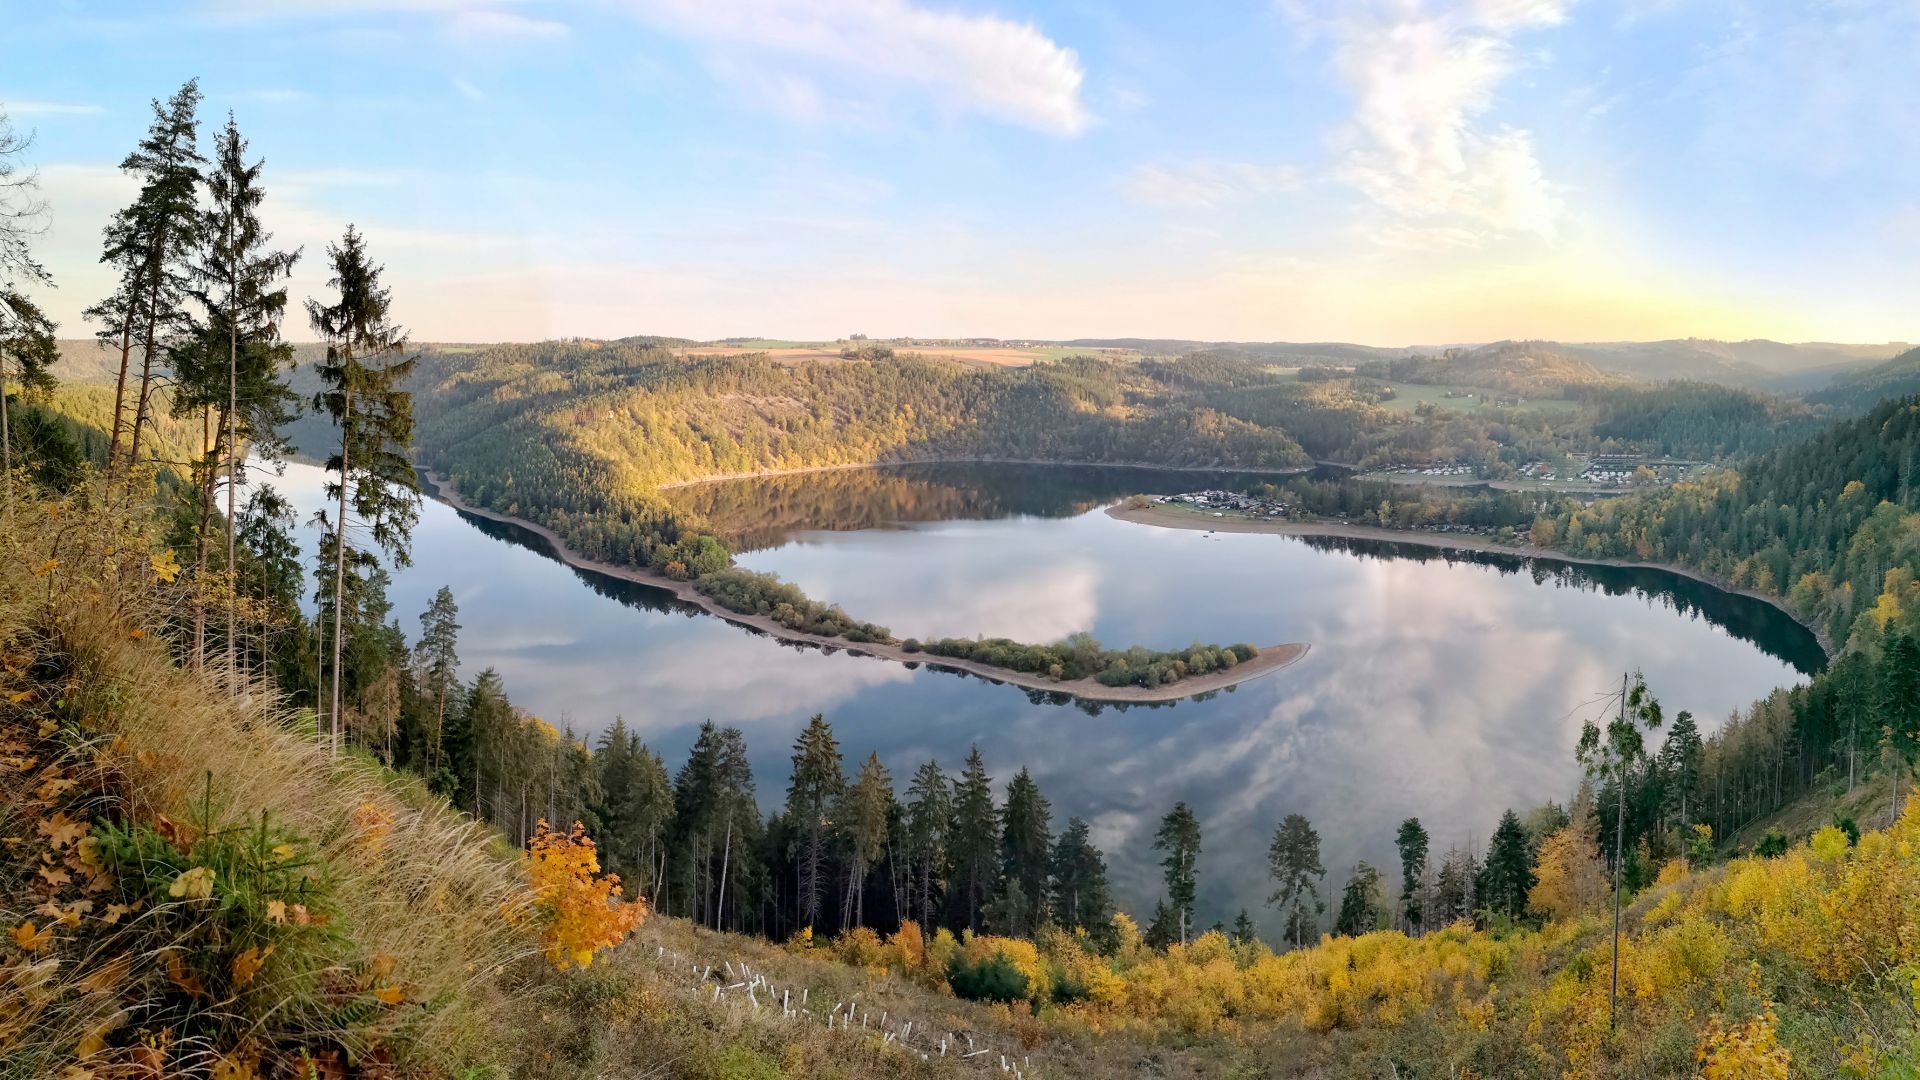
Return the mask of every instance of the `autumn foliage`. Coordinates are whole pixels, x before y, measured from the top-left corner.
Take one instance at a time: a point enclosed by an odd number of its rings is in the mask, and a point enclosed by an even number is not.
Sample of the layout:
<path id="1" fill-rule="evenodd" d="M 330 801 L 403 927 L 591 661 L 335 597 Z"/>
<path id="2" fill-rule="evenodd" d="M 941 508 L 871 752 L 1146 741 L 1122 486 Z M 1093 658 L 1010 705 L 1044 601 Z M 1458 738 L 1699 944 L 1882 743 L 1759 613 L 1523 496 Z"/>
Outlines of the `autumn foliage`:
<path id="1" fill-rule="evenodd" d="M 595 844 L 577 821 L 567 833 L 553 831 L 543 819 L 528 846 L 527 865 L 534 896 L 534 914 L 542 929 L 546 958 L 558 970 L 591 965 L 595 952 L 618 945 L 646 917 L 648 907 L 643 899 L 624 900 L 618 875 L 601 875 Z"/>

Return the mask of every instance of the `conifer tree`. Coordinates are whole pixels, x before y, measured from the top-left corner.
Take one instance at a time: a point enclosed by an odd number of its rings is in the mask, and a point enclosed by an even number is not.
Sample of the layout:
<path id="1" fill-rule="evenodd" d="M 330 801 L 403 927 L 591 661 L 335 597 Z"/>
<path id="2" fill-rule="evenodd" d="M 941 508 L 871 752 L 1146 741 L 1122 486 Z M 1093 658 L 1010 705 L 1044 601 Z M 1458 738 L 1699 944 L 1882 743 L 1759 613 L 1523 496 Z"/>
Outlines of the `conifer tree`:
<path id="1" fill-rule="evenodd" d="M 329 262 L 334 274 L 329 284 L 339 295 L 331 306 L 309 299 L 307 307 L 312 327 L 326 345 L 326 358 L 316 369 L 325 388 L 315 398 L 315 407 L 325 412 L 340 429 L 341 445 L 324 466 L 337 477 L 328 483 L 327 496 L 338 504 L 335 517 L 328 527 L 336 593 L 342 591 L 356 526 L 397 565 L 409 565 L 408 540 L 419 509 L 417 478 L 406 452 L 413 430 L 411 395 L 400 387 L 414 367 L 415 359 L 405 356 L 405 333 L 390 322 L 391 292 L 381 284 L 382 268 L 369 259 L 362 236 L 350 225 L 339 243 L 328 245 Z M 337 753 L 341 732 L 340 672 L 343 606 L 334 606 L 331 657 L 331 737 Z"/>
<path id="2" fill-rule="evenodd" d="M 1691 824 L 1691 798 L 1699 785 L 1704 743 L 1690 714 L 1683 713 L 1677 716 L 1663 744 L 1658 761 L 1664 796 L 1668 808 L 1676 813 L 1679 826 L 1685 831 Z"/>
<path id="3" fill-rule="evenodd" d="M 1429 837 L 1418 818 L 1410 817 L 1402 822 L 1396 835 L 1396 843 L 1402 870 L 1402 907 L 1407 924 L 1414 933 L 1423 928 L 1424 918 L 1420 903 L 1420 884 L 1427 868 Z"/>
<path id="4" fill-rule="evenodd" d="M 185 315 L 181 344 L 170 353 L 175 372 L 174 413 L 211 418 L 214 437 L 193 469 L 199 496 L 195 560 L 196 575 L 206 574 L 215 493 L 224 464 L 228 525 L 236 516 L 240 445 L 244 442 L 253 454 L 274 461 L 282 449 L 278 428 L 290 418 L 294 396 L 282 374 L 292 363 L 292 347 L 279 337 L 287 300 L 285 281 L 300 253 L 270 250 L 271 235 L 262 228 L 258 212 L 265 194 L 259 183 L 263 163 L 246 161 L 247 144 L 231 115 L 215 142 L 213 164 L 204 177 L 211 206 L 200 217 L 185 290 L 201 308 L 200 316 Z M 229 657 L 232 662 L 236 598 L 230 573 L 227 580 Z M 195 657 L 204 655 L 205 607 L 195 607 Z M 226 567 L 234 566 L 234 538 L 231 526 L 226 530 Z"/>
<path id="5" fill-rule="evenodd" d="M 960 922 L 968 929 L 979 930 L 985 904 L 997 891 L 999 836 L 997 809 L 994 804 L 991 783 L 976 745 L 971 750 L 953 796 L 954 820 L 949 832 L 949 848 L 953 878 L 951 893 Z"/>
<path id="6" fill-rule="evenodd" d="M 871 753 L 853 782 L 846 790 L 838 816 L 848 852 L 847 889 L 843 897 L 842 926 L 864 926 L 864 897 L 866 881 L 872 868 L 886 848 L 889 817 L 894 805 L 891 780 L 876 753 Z"/>
<path id="7" fill-rule="evenodd" d="M 930 933 L 934 926 L 934 892 L 944 877 L 953 811 L 952 788 L 937 760 L 930 760 L 919 767 L 909 788 L 906 815 L 906 854 L 912 867 L 919 918 L 924 928 Z"/>
<path id="8" fill-rule="evenodd" d="M 1258 930 L 1246 909 L 1242 907 L 1236 917 L 1232 928 L 1231 935 L 1236 944 L 1244 945 L 1253 943 L 1259 940 Z"/>
<path id="9" fill-rule="evenodd" d="M 1089 824 L 1080 817 L 1072 817 L 1056 842 L 1052 856 L 1052 913 L 1061 926 L 1070 931 L 1084 928 L 1098 943 L 1107 944 L 1111 935 L 1112 903 L 1104 855 L 1091 841 Z"/>
<path id="10" fill-rule="evenodd" d="M 1355 938 L 1375 930 L 1382 901 L 1380 871 L 1363 861 L 1356 864 L 1344 890 L 1335 923 L 1335 932 Z"/>
<path id="11" fill-rule="evenodd" d="M 818 925 L 832 814 L 845 786 L 840 750 L 831 730 L 820 713 L 813 716 L 795 744 L 792 773 L 785 808 L 789 826 L 794 830 L 797 882 L 796 908 L 801 927 Z"/>
<path id="12" fill-rule="evenodd" d="M 1020 914 L 1020 923 L 1034 929 L 1046 924 L 1051 848 L 1050 807 L 1026 769 L 1022 768 L 1009 783 L 1003 815 L 1000 849 L 1002 882 L 1009 886 L 1017 883 L 1025 908 Z"/>
<path id="13" fill-rule="evenodd" d="M 1649 692 L 1642 677 L 1623 675 L 1622 687 L 1616 699 L 1617 715 L 1603 729 L 1591 719 L 1586 721 L 1575 754 L 1589 778 L 1613 787 L 1616 801 L 1612 866 L 1614 900 L 1609 1025 L 1617 1019 L 1619 960 L 1620 884 L 1624 861 L 1624 845 L 1627 786 L 1647 761 L 1645 734 L 1660 727 L 1664 719 L 1660 704 Z"/>
<path id="14" fill-rule="evenodd" d="M 197 149 L 197 110 L 202 96 L 196 80 L 190 80 L 165 103 L 152 102 L 153 120 L 146 135 L 119 168 L 141 185 L 135 203 L 117 212 L 105 231 L 101 261 L 113 267 L 118 275 L 115 293 L 84 312 L 88 318 L 103 324 L 98 336 L 104 345 L 118 347 L 119 361 L 109 453 L 110 469 L 120 463 L 123 443 L 128 447 L 124 462 L 136 463 L 149 409 L 156 356 L 181 326 L 187 275 L 184 259 L 197 240 L 199 167 L 204 161 Z M 126 399 L 130 374 L 137 374 L 132 418 L 128 419 Z M 134 348 L 142 352 L 139 372 L 130 372 Z"/>
<path id="15" fill-rule="evenodd" d="M 1291 935 L 1297 948 L 1304 944 L 1305 930 L 1311 922 L 1309 910 L 1316 902 L 1316 881 L 1325 874 L 1320 857 L 1320 838 L 1307 819 L 1300 814 L 1289 814 L 1277 829 L 1269 851 L 1270 874 L 1277 886 L 1269 901 L 1287 916 Z"/>
<path id="16" fill-rule="evenodd" d="M 1201 832 L 1198 820 L 1186 803 L 1181 800 L 1162 820 L 1153 845 L 1155 850 L 1163 852 L 1162 866 L 1168 893 L 1169 909 L 1177 934 L 1177 941 L 1186 944 L 1192 924 L 1197 892 L 1197 860 L 1201 852 Z"/>
<path id="17" fill-rule="evenodd" d="M 1512 918 L 1524 912 L 1529 894 L 1535 883 L 1531 851 L 1528 836 L 1517 815 L 1510 809 L 1504 812 L 1491 838 L 1477 884 L 1477 891 L 1480 902 L 1488 912 Z"/>
<path id="18" fill-rule="evenodd" d="M 430 740 L 428 770 L 438 769 L 441 758 L 447 703 L 457 685 L 458 677 L 457 643 L 460 629 L 457 605 L 450 589 L 442 585 L 420 616 L 421 630 L 414 647 L 414 659 L 419 686 L 428 697 L 434 712 L 434 729 Z M 617 717 L 616 725 L 624 729 Z"/>
<path id="19" fill-rule="evenodd" d="M 730 726 L 721 730 L 715 766 L 715 810 L 721 821 L 722 835 L 718 893 L 711 921 L 717 930 L 723 926 L 728 892 L 732 882 L 742 876 L 737 865 L 744 853 L 752 850 L 751 846 L 741 842 L 741 838 L 750 834 L 758 822 L 754 783 L 743 733 L 739 728 Z"/>

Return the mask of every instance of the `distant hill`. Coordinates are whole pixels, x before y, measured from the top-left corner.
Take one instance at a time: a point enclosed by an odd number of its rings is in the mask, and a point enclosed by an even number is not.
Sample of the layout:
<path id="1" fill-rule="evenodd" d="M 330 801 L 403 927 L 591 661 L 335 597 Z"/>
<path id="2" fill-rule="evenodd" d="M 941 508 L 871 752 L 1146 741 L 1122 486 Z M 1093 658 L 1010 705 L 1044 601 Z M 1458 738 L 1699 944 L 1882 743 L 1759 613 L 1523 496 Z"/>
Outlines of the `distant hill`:
<path id="1" fill-rule="evenodd" d="M 1603 371 L 1554 342 L 1508 341 L 1473 348 L 1451 349 L 1439 354 L 1371 361 L 1356 367 L 1356 374 L 1393 382 L 1494 388 L 1534 397 L 1560 397 L 1572 389 L 1624 383 L 1624 377 Z"/>
<path id="2" fill-rule="evenodd" d="M 1808 401 L 1831 405 L 1845 411 L 1866 411 L 1883 399 L 1920 393 L 1920 348 L 1913 348 L 1874 367 L 1842 373 L 1834 376 L 1826 387 L 1806 394 Z"/>

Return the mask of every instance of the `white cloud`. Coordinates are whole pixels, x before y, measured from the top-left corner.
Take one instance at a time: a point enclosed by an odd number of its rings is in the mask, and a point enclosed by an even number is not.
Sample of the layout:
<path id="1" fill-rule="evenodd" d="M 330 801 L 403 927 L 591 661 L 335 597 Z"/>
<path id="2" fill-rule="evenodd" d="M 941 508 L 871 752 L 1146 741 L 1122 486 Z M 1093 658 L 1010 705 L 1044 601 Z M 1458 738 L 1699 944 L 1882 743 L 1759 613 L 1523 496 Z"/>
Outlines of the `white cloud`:
<path id="1" fill-rule="evenodd" d="M 451 29 L 456 37 L 471 42 L 540 41 L 558 41 L 570 36 L 571 28 L 562 22 L 530 17 L 503 10 L 478 9 L 460 11 L 452 16 Z"/>
<path id="2" fill-rule="evenodd" d="M 1512 41 L 1518 33 L 1563 22 L 1570 0 L 1282 0 L 1282 6 L 1304 30 L 1334 42 L 1334 68 L 1355 96 L 1354 116 L 1336 138 L 1343 155 L 1338 174 L 1382 208 L 1397 224 L 1467 230 L 1483 238 L 1521 233 L 1553 238 L 1565 209 L 1558 188 L 1544 176 L 1530 131 L 1502 126 L 1487 131 L 1479 122 L 1492 107 L 1498 90 L 1519 65 Z"/>
<path id="3" fill-rule="evenodd" d="M 29 100 L 11 100 L 0 98 L 0 111 L 15 117 L 46 115 L 99 115 L 106 111 L 98 104 L 69 103 Z"/>
<path id="4" fill-rule="evenodd" d="M 462 77 L 456 77 L 451 80 L 452 87 L 463 97 L 472 102 L 480 103 L 487 101 L 487 95 L 482 89 L 472 82 Z"/>
<path id="5" fill-rule="evenodd" d="M 1301 181 L 1300 171 L 1292 166 L 1229 162 L 1199 161 L 1167 165 L 1150 164 L 1137 167 L 1124 182 L 1123 189 L 1130 198 L 1151 205 L 1207 209 L 1233 202 L 1297 188 Z"/>
<path id="6" fill-rule="evenodd" d="M 626 0 L 627 9 L 660 27 L 703 43 L 732 68 L 774 59 L 803 68 L 784 89 L 788 97 L 817 105 L 812 87 L 827 79 L 848 84 L 854 96 L 883 96 L 903 88 L 918 89 L 946 108 L 987 115 L 1052 134 L 1072 135 L 1086 129 L 1092 118 L 1081 96 L 1084 74 L 1077 55 L 1030 25 L 991 16 L 932 10 L 901 0 Z"/>

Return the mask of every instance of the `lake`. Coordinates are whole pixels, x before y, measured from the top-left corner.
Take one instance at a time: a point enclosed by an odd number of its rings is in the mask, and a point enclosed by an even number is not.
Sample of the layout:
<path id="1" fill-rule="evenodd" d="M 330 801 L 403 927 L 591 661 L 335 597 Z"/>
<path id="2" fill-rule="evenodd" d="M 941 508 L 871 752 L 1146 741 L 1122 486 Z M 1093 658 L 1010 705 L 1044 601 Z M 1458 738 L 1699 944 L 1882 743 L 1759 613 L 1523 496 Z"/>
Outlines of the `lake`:
<path id="1" fill-rule="evenodd" d="M 812 713 L 828 717 L 852 769 L 876 750 L 902 792 L 916 765 L 935 757 L 953 773 L 977 743 L 999 788 L 1024 764 L 1052 804 L 1056 833 L 1071 815 L 1086 817 L 1107 856 L 1120 903 L 1144 922 L 1161 890 L 1151 835 L 1175 800 L 1192 804 L 1203 826 L 1198 915 L 1203 926 L 1245 907 L 1276 937 L 1280 919 L 1265 908 L 1267 842 L 1283 815 L 1305 813 L 1320 831 L 1329 879 L 1336 891 L 1359 858 L 1398 878 L 1392 834 L 1408 815 L 1427 823 L 1436 855 L 1454 843 L 1482 849 L 1502 810 L 1568 799 L 1579 781 L 1571 749 L 1596 700 L 1637 667 L 1670 711 L 1692 709 L 1705 730 L 1775 686 L 1800 681 L 1824 661 L 1812 634 L 1774 607 L 1675 575 L 1385 544 L 1164 529 L 1114 520 L 1099 509 L 1128 494 L 1221 486 L 1236 476 L 1131 469 L 944 465 L 827 472 L 700 485 L 668 493 L 714 516 L 745 552 L 739 559 L 907 637 L 986 634 L 1039 642 L 1086 630 L 1109 646 L 1309 642 L 1303 661 L 1208 699 L 1151 707 L 1087 706 L 983 680 L 778 642 L 701 613 L 655 589 L 561 565 L 537 536 L 427 501 L 413 542 L 419 561 L 395 573 L 390 598 L 409 637 L 434 590 L 449 585 L 459 604 L 464 675 L 495 667 L 516 704 L 591 738 L 621 715 L 677 770 L 702 719 L 744 729 L 764 810 L 783 801 L 792 742 Z M 295 463 L 277 484 L 306 519 L 321 502 L 321 471 Z"/>

